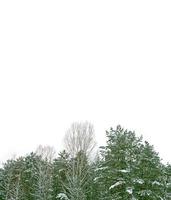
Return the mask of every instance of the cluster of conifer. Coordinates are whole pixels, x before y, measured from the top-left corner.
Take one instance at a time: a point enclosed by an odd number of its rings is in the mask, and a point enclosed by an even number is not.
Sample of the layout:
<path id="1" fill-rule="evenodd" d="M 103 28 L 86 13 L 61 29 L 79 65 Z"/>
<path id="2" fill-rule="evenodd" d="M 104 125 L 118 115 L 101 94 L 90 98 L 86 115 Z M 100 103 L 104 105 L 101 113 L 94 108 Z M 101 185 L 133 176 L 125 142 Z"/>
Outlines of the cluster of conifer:
<path id="1" fill-rule="evenodd" d="M 171 199 L 171 165 L 162 163 L 158 153 L 156 153 L 152 145 L 147 142 L 143 142 L 141 137 L 137 137 L 134 132 L 125 130 L 119 126 L 115 129 L 111 129 L 106 132 L 107 140 L 106 146 L 100 147 L 98 155 L 93 158 L 89 158 L 85 152 L 81 150 L 73 157 L 65 150 L 58 154 L 57 158 L 50 159 L 42 154 L 32 153 L 26 156 L 15 159 L 8 160 L 0 169 L 0 200 L 85 200 L 140 200 L 167 200 Z"/>

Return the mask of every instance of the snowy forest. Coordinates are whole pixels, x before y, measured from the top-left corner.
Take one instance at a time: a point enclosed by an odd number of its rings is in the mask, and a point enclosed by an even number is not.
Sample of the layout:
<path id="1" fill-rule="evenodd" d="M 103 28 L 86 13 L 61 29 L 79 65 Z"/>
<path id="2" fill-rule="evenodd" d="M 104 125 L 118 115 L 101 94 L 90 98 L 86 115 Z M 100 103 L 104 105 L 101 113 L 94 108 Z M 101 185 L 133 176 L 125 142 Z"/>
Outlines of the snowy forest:
<path id="1" fill-rule="evenodd" d="M 110 128 L 106 133 L 106 145 L 97 147 L 95 138 L 93 125 L 87 122 L 79 123 L 72 123 L 70 128 L 66 133 L 64 140 L 64 149 L 56 155 L 54 148 L 47 146 L 39 146 L 36 151 L 20 157 L 7 160 L 0 169 L 0 200 L 167 200 L 171 199 L 171 164 L 163 164 L 162 160 L 151 144 L 136 135 L 135 132 L 124 129 L 119 125 L 115 128 Z"/>

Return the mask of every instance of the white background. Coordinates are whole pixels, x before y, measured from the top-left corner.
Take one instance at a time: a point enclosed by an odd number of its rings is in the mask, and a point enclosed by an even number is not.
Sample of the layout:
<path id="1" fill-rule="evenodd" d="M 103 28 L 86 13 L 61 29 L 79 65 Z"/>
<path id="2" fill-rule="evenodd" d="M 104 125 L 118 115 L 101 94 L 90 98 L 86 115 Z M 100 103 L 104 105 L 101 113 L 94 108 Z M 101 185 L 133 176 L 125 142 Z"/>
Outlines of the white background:
<path id="1" fill-rule="evenodd" d="M 171 161 L 170 147 L 171 121 L 171 75 L 170 71 L 171 65 L 171 1 L 146 0 L 124 1 L 100 1 L 87 0 L 71 1 L 42 1 L 33 0 L 25 1 L 2 1 L 0 3 L 0 160 L 3 161 L 14 154 L 23 155 L 35 149 L 39 144 L 55 146 L 57 151 L 62 150 L 62 140 L 65 133 L 73 121 L 90 121 L 94 124 L 99 145 L 104 144 L 105 140 L 105 130 L 120 124 L 124 127 L 136 131 L 137 135 L 143 134 L 145 140 L 153 144 L 165 162 Z"/>

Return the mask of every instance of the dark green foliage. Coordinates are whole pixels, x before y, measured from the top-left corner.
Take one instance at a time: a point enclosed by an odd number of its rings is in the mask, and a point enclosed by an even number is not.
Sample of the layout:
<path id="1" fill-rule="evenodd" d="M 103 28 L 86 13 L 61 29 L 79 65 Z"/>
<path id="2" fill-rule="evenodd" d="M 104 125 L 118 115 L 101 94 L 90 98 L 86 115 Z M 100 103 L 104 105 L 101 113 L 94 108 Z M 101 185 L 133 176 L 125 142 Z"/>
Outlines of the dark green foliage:
<path id="1" fill-rule="evenodd" d="M 98 157 L 92 161 L 89 161 L 84 151 L 80 151 L 72 158 L 66 151 L 62 151 L 52 162 L 39 156 L 34 153 L 28 155 L 17 159 L 12 159 L 7 161 L 0 170 L 0 200 L 54 200 L 58 199 L 69 200 L 134 200 L 167 200 L 171 199 L 171 165 L 167 164 L 167 165 L 162 164 L 159 156 L 148 142 L 142 142 L 142 138 L 136 136 L 134 132 L 123 129 L 120 125 L 115 129 L 111 129 L 106 132 L 107 138 L 106 146 L 100 147 L 100 153 Z"/>
<path id="2" fill-rule="evenodd" d="M 24 199 L 34 200 L 35 199 L 34 195 L 36 188 L 35 190 L 36 181 L 36 177 L 35 175 L 37 167 L 36 165 L 37 161 L 40 158 L 33 153 L 31 153 L 31 154 L 25 157 L 24 164 L 24 168 L 22 178 L 22 182 L 24 195 Z"/>
<path id="3" fill-rule="evenodd" d="M 68 168 L 69 156 L 69 155 L 65 150 L 61 152 L 60 151 L 58 158 L 54 160 L 53 165 L 53 199 L 57 199 L 56 198 L 59 193 L 63 193 L 64 192 L 64 188 L 63 187 L 64 183 L 66 183 L 66 176 Z"/>
<path id="4" fill-rule="evenodd" d="M 141 138 L 136 137 L 135 133 L 130 131 L 125 130 L 119 126 L 115 130 L 111 129 L 107 134 L 107 144 L 105 147 L 101 147 L 101 154 L 102 158 L 98 168 L 96 170 L 97 175 L 96 179 L 102 192 L 99 197 L 99 199 L 123 199 L 127 200 L 132 199 L 138 199 L 142 200 L 149 199 L 165 199 L 166 195 L 165 190 L 164 173 L 163 166 L 157 153 L 154 151 L 153 146 L 150 146 L 146 141 L 144 145 Z"/>
<path id="5" fill-rule="evenodd" d="M 137 170 L 135 170 L 136 175 L 139 180 L 142 180 L 142 183 L 140 184 L 137 183 L 135 186 L 136 192 L 137 190 L 136 197 L 137 197 L 141 200 L 142 199 L 149 199 L 147 200 L 156 199 L 164 199 L 165 195 L 164 188 L 164 173 L 160 159 L 157 153 L 154 151 L 153 146 L 149 145 L 148 141 L 147 143 L 146 141 L 145 143 L 141 148 L 141 150 L 139 158 L 137 161 Z"/>
<path id="6" fill-rule="evenodd" d="M 165 169 L 165 182 L 166 190 L 165 188 L 166 194 L 167 199 L 171 200 L 171 165 L 169 164 L 166 165 L 164 171 Z"/>
<path id="7" fill-rule="evenodd" d="M 127 131 L 118 126 L 116 130 L 111 129 L 107 134 L 107 146 L 101 148 L 101 153 L 102 159 L 99 167 L 97 170 L 99 171 L 98 180 L 100 184 L 104 188 L 100 188 L 105 192 L 101 194 L 101 199 L 132 199 L 134 196 L 134 182 L 135 176 L 134 171 L 136 167 L 137 158 L 139 155 L 139 148 L 141 145 L 141 138 L 136 137 L 134 132 Z"/>

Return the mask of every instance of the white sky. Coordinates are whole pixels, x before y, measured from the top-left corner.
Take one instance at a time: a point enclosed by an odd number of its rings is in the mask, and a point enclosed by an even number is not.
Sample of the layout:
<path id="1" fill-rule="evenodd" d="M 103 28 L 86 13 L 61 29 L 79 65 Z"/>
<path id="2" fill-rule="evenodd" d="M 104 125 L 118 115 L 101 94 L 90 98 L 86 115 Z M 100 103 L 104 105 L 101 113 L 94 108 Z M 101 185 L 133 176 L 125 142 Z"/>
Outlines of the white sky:
<path id="1" fill-rule="evenodd" d="M 12 1 L 0 1 L 0 161 L 5 160 L 14 154 L 22 155 L 35 149 L 39 144 L 56 146 L 57 151 L 62 150 L 62 137 L 73 121 L 89 120 L 94 124 L 99 144 L 104 144 L 105 138 L 105 130 L 120 124 L 124 127 L 136 131 L 138 135 L 143 134 L 144 138 L 153 144 L 164 160 L 171 162 L 170 146 L 171 140 L 171 75 L 170 71 L 171 65 L 171 2 L 154 0 L 132 1 L 113 1 L 92 0 L 80 1 L 46 1 L 42 0 Z"/>

